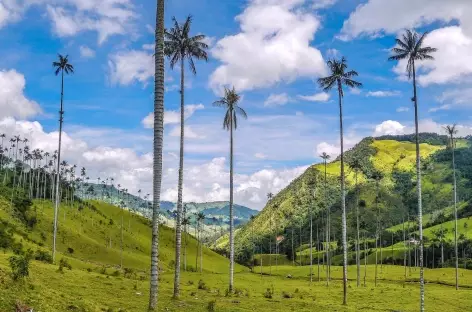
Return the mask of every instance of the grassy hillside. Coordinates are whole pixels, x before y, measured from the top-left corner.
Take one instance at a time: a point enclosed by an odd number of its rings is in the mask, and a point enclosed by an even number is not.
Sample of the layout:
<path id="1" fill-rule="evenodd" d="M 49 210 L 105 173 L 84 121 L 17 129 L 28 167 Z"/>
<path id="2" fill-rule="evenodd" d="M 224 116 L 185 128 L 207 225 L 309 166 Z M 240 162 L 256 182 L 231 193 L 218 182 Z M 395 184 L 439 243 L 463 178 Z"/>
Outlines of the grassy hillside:
<path id="1" fill-rule="evenodd" d="M 403 223 L 410 224 L 411 231 L 415 231 L 417 210 L 416 187 L 416 150 L 413 136 L 407 135 L 397 137 L 367 138 L 345 153 L 347 192 L 346 201 L 348 217 L 348 238 L 353 249 L 352 241 L 356 234 L 356 206 L 359 202 L 361 236 L 374 243 L 379 220 L 382 231 L 388 230 L 395 233 L 394 245 L 403 239 L 399 232 L 403 227 Z M 238 230 L 235 240 L 236 252 L 239 259 L 250 259 L 253 248 L 257 253 L 268 254 L 270 244 L 274 245 L 275 235 L 290 237 L 293 229 L 296 233 L 294 240 L 295 248 L 309 242 L 309 214 L 311 209 L 314 227 L 320 229 L 320 241 L 325 241 L 326 213 L 330 210 L 331 220 L 331 241 L 339 241 L 341 234 L 341 213 L 339 179 L 340 169 L 340 162 L 338 158 L 328 164 L 326 168 L 326 184 L 324 179 L 325 169 L 324 164 L 316 164 L 310 167 L 273 198 L 253 221 Z M 451 153 L 447 146 L 447 137 L 434 134 L 420 134 L 420 149 L 422 161 L 422 185 L 424 220 L 424 228 L 452 220 L 452 172 Z M 469 191 L 472 186 L 472 150 L 468 140 L 462 138 L 457 142 L 456 157 L 460 217 L 467 217 L 472 214 L 472 208 L 469 202 L 471 195 Z M 280 253 L 291 257 L 291 240 L 287 239 L 280 244 Z M 226 236 L 217 241 L 217 248 L 226 249 L 229 243 Z M 356 173 L 353 167 L 357 161 L 361 168 L 357 172 L 358 194 L 355 187 Z M 378 184 L 372 179 L 377 173 L 382 177 Z M 383 245 L 389 245 L 390 238 Z M 337 248 L 336 253 L 342 252 Z M 408 216 L 411 220 L 407 223 Z"/>

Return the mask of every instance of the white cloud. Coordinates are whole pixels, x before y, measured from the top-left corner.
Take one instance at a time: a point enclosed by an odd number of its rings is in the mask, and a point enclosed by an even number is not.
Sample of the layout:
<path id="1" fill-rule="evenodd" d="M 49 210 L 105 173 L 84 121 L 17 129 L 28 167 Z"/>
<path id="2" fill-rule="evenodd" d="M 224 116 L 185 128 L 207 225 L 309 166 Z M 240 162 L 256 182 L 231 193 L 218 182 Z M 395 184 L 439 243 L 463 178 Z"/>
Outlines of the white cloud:
<path id="1" fill-rule="evenodd" d="M 28 99 L 24 94 L 26 83 L 25 77 L 20 73 L 15 70 L 2 70 L 0 73 L 0 118 L 9 117 L 9 116 L 23 118 L 28 118 L 36 115 L 42 112 L 39 104 L 34 101 Z"/>
<path id="2" fill-rule="evenodd" d="M 218 41 L 210 53 L 222 63 L 212 74 L 209 83 L 213 90 L 217 92 L 224 86 L 233 86 L 240 91 L 269 87 L 280 82 L 290 82 L 299 77 L 315 77 L 326 73 L 324 60 L 319 50 L 310 46 L 316 32 L 320 26 L 318 17 L 303 10 L 300 6 L 306 1 L 302 0 L 252 0 L 247 8 L 236 19 L 240 24 L 241 32 L 235 35 L 225 37 Z"/>
<path id="3" fill-rule="evenodd" d="M 406 129 L 407 128 L 397 121 L 389 120 L 383 122 L 375 127 L 374 136 L 389 135 L 395 135 L 404 134 Z"/>
<path id="4" fill-rule="evenodd" d="M 297 96 L 298 98 L 306 101 L 317 102 L 325 102 L 329 100 L 330 96 L 331 95 L 325 92 L 321 92 L 310 96 L 299 95 Z"/>
<path id="5" fill-rule="evenodd" d="M 448 24 L 452 22 L 458 22 L 459 26 L 450 26 L 437 29 L 431 32 L 424 42 L 425 45 L 439 48 L 434 54 L 435 60 L 427 60 L 418 62 L 419 75 L 418 80 L 421 85 L 438 84 L 461 81 L 464 77 L 472 74 L 472 66 L 469 61 L 469 57 L 472 52 L 472 23 L 469 17 L 472 13 L 472 2 L 467 0 L 417 0 L 413 2 L 409 0 L 386 1 L 380 0 L 371 0 L 357 7 L 345 22 L 340 37 L 347 40 L 364 35 L 375 37 L 385 34 L 397 34 L 405 29 L 429 25 L 435 22 L 440 22 Z M 403 76 L 407 65 L 403 60 L 395 67 L 395 71 Z"/>
<path id="6" fill-rule="evenodd" d="M 36 3 L 47 4 L 46 8 L 49 16 L 53 24 L 53 29 L 56 34 L 61 37 L 73 36 L 82 31 L 96 31 L 98 34 L 98 41 L 101 45 L 109 36 L 120 34 L 122 35 L 131 31 L 133 28 L 132 22 L 138 17 L 130 0 L 89 0 L 85 1 L 81 0 L 67 0 L 63 1 L 53 0 L 43 0 Z"/>
<path id="7" fill-rule="evenodd" d="M 114 84 L 128 85 L 136 81 L 146 84 L 150 78 L 154 75 L 154 67 L 153 54 L 143 51 L 131 50 L 129 51 L 123 51 L 109 56 L 108 64 L 109 68 L 111 82 Z"/>
<path id="8" fill-rule="evenodd" d="M 437 99 L 439 102 L 444 103 L 453 104 L 454 106 L 465 107 L 470 107 L 472 102 L 472 88 L 468 87 L 465 87 L 461 88 L 457 88 L 448 90 L 443 92 Z"/>
<path id="9" fill-rule="evenodd" d="M 446 105 L 437 106 L 439 107 L 434 107 L 429 109 L 428 112 L 435 112 L 443 110 L 449 110 L 451 107 L 451 105 L 445 104 Z"/>
<path id="10" fill-rule="evenodd" d="M 179 124 L 181 116 L 180 115 L 180 111 L 181 110 L 177 111 L 168 110 L 164 112 L 164 125 L 171 124 Z M 204 104 L 189 104 L 184 106 L 184 117 L 186 121 L 189 118 L 198 110 L 204 109 Z M 149 129 L 153 128 L 154 122 L 154 113 L 150 113 L 141 121 L 144 127 Z"/>
<path id="11" fill-rule="evenodd" d="M 95 51 L 92 49 L 86 46 L 81 45 L 79 49 L 80 53 L 83 58 L 91 58 L 95 57 Z"/>
<path id="12" fill-rule="evenodd" d="M 358 88 L 351 88 L 350 91 L 351 94 L 358 95 L 362 93 L 362 90 Z"/>
<path id="13" fill-rule="evenodd" d="M 264 105 L 264 106 L 269 107 L 281 106 L 286 104 L 292 101 L 292 99 L 286 94 L 288 93 L 282 93 L 280 94 L 270 94 L 269 97 L 265 100 Z"/>
<path id="14" fill-rule="evenodd" d="M 321 142 L 323 143 L 319 143 L 316 147 L 316 156 L 318 156 L 322 154 L 323 153 L 325 153 L 329 155 L 334 158 L 335 157 L 337 157 L 340 153 L 340 147 L 338 146 L 333 145 L 326 142 Z"/>
<path id="15" fill-rule="evenodd" d="M 368 97 L 389 97 L 400 96 L 402 92 L 398 91 L 370 91 L 365 95 Z"/>
<path id="16" fill-rule="evenodd" d="M 395 111 L 400 112 L 407 112 L 411 109 L 408 107 L 400 107 Z"/>

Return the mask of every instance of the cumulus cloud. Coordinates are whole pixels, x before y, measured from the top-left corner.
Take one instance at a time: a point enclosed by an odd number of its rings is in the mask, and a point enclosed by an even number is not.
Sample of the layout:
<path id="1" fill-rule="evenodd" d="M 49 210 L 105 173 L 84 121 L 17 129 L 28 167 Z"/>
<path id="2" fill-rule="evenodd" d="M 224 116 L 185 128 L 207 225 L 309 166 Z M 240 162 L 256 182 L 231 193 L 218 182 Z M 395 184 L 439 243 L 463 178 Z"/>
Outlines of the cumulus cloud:
<path id="1" fill-rule="evenodd" d="M 8 117 L 9 116 L 23 118 L 28 118 L 41 113 L 41 109 L 38 103 L 27 98 L 24 94 L 26 83 L 25 77 L 20 73 L 15 70 L 2 70 L 0 73 L 0 118 Z"/>
<path id="2" fill-rule="evenodd" d="M 395 135 L 404 134 L 405 132 L 406 127 L 401 124 L 400 122 L 391 120 L 388 120 L 383 122 L 375 127 L 374 136 L 389 135 Z"/>
<path id="3" fill-rule="evenodd" d="M 338 1 L 336 0 L 314 0 L 312 6 L 315 9 L 324 9 L 329 7 L 333 5 Z"/>
<path id="4" fill-rule="evenodd" d="M 288 95 L 287 93 L 282 93 L 280 94 L 270 94 L 268 98 L 265 100 L 264 105 L 264 106 L 269 107 L 281 106 L 286 104 L 292 101 L 292 100 Z"/>
<path id="5" fill-rule="evenodd" d="M 240 91 L 269 87 L 280 82 L 290 82 L 299 77 L 315 77 L 326 73 L 324 60 L 319 50 L 310 46 L 316 32 L 320 26 L 320 22 L 317 16 L 304 10 L 301 6 L 306 1 L 302 0 L 252 0 L 247 8 L 236 19 L 240 24 L 241 32 L 235 35 L 227 36 L 219 40 L 211 51 L 213 57 L 223 63 L 211 74 L 209 84 L 217 93 L 225 86 L 233 86 Z"/>
<path id="6" fill-rule="evenodd" d="M 164 112 L 164 125 L 171 124 L 180 124 L 180 110 L 176 111 L 168 110 Z M 204 104 L 189 104 L 184 106 L 184 118 L 185 120 L 189 118 L 198 110 L 204 109 Z M 141 121 L 144 127 L 149 129 L 153 128 L 154 122 L 154 113 L 150 113 Z"/>
<path id="7" fill-rule="evenodd" d="M 398 91 L 370 91 L 365 95 L 368 97 L 389 97 L 400 96 L 402 92 Z"/>
<path id="8" fill-rule="evenodd" d="M 90 0 L 86 1 L 78 0 L 67 0 L 63 1 L 53 0 L 43 0 L 38 3 L 47 4 L 47 11 L 53 25 L 54 32 L 59 36 L 63 37 L 72 36 L 83 31 L 96 31 L 98 34 L 98 43 L 103 43 L 109 36 L 119 34 L 124 34 L 128 32 L 132 29 L 132 23 L 137 17 L 131 0 Z"/>
<path id="9" fill-rule="evenodd" d="M 153 54 L 145 51 L 135 50 L 128 51 L 122 51 L 109 56 L 108 64 L 109 68 L 111 82 L 114 84 L 129 85 L 136 81 L 146 84 L 150 78 L 154 75 L 154 67 Z"/>
<path id="10" fill-rule="evenodd" d="M 421 71 L 418 80 L 420 84 L 427 85 L 436 83 L 440 84 L 459 81 L 472 73 L 472 66 L 468 60 L 472 50 L 472 23 L 469 17 L 472 13 L 472 2 L 465 0 L 416 0 L 413 6 L 411 1 L 407 0 L 386 1 L 380 0 L 370 0 L 363 4 L 359 5 L 356 9 L 344 23 L 340 37 L 346 41 L 363 35 L 375 37 L 385 34 L 396 34 L 406 28 L 414 28 L 429 25 L 435 22 L 450 23 L 456 20 L 459 25 L 443 27 L 432 31 L 424 42 L 425 45 L 438 48 L 438 52 L 434 53 L 435 61 L 427 60 L 418 62 L 418 67 Z M 406 64 L 403 60 L 393 69 L 402 76 L 405 72 Z"/>
<path id="11" fill-rule="evenodd" d="M 321 92 L 310 96 L 300 95 L 297 96 L 299 99 L 307 101 L 316 102 L 325 102 L 329 100 L 330 96 L 331 95 L 325 92 Z"/>
<path id="12" fill-rule="evenodd" d="M 79 49 L 81 57 L 86 58 L 91 58 L 95 57 L 95 51 L 87 46 L 82 45 Z"/>

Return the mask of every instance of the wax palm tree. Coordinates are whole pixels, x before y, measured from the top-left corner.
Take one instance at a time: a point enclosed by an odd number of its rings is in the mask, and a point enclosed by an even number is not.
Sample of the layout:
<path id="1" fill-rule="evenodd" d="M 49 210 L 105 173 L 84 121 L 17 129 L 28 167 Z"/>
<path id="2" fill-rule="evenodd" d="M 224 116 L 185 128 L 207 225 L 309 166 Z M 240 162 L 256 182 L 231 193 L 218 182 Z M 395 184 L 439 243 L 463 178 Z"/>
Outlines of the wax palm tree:
<path id="1" fill-rule="evenodd" d="M 454 207 L 455 229 L 454 235 L 455 261 L 455 275 L 456 289 L 458 289 L 458 232 L 457 209 L 457 187 L 456 178 L 455 155 L 455 145 L 454 136 L 458 131 L 455 124 L 451 126 L 447 125 L 449 126 L 444 127 L 444 128 L 448 135 L 450 140 L 450 146 L 452 154 L 453 179 L 453 191 Z"/>
<path id="2" fill-rule="evenodd" d="M 68 55 L 64 56 L 58 53 L 58 61 L 54 61 L 52 65 L 55 69 L 55 76 L 61 74 L 61 95 L 60 100 L 59 123 L 59 132 L 58 149 L 57 172 L 59 173 L 60 169 L 61 155 L 61 146 L 63 119 L 64 112 L 63 108 L 64 86 L 64 74 L 70 74 L 74 73 L 74 69 L 73 65 L 69 63 Z M 53 250 L 52 254 L 53 262 L 55 262 L 56 246 L 57 225 L 58 213 L 59 206 L 60 200 L 59 196 L 60 176 L 58 173 L 56 178 L 55 201 L 54 218 L 53 241 Z"/>
<path id="3" fill-rule="evenodd" d="M 358 179 L 358 175 L 362 168 L 361 160 L 357 157 L 352 159 L 349 165 L 354 171 L 355 175 L 355 196 L 356 218 L 356 227 L 357 231 L 356 242 L 356 256 L 357 276 L 357 287 L 360 287 L 360 237 L 359 214 L 359 196 Z"/>
<path id="4" fill-rule="evenodd" d="M 181 231 L 182 199 L 183 177 L 184 141 L 184 102 L 185 72 L 184 60 L 188 60 L 190 68 L 193 74 L 196 75 L 196 70 L 194 62 L 194 58 L 198 60 L 208 60 L 207 52 L 208 46 L 204 41 L 205 35 L 190 36 L 192 17 L 188 16 L 186 20 L 183 24 L 179 24 L 174 16 L 172 20 L 174 25 L 170 30 L 165 32 L 165 54 L 170 58 L 170 66 L 173 70 L 175 65 L 179 63 L 181 72 L 180 91 L 181 102 L 180 111 L 180 129 L 181 133 L 180 138 L 180 159 L 179 166 L 178 189 L 176 228 L 175 268 L 174 277 L 174 292 L 173 297 L 178 298 L 180 291 L 180 271 Z"/>
<path id="5" fill-rule="evenodd" d="M 344 96 L 343 85 L 352 88 L 362 87 L 361 83 L 352 79 L 359 74 L 353 70 L 348 71 L 348 67 L 346 59 L 343 56 L 341 60 L 329 60 L 327 64 L 330 72 L 330 76 L 318 79 L 318 83 L 325 92 L 329 91 L 334 88 L 336 88 L 338 93 L 340 125 L 340 140 L 341 152 L 340 156 L 341 164 L 341 195 L 342 217 L 342 232 L 343 254 L 343 304 L 347 305 L 347 233 L 346 214 L 345 191 L 344 153 L 343 134 L 343 122 L 342 101 Z"/>
<path id="6" fill-rule="evenodd" d="M 226 111 L 222 127 L 230 132 L 230 202 L 229 206 L 230 230 L 230 267 L 229 290 L 232 293 L 234 284 L 234 230 L 233 207 L 233 129 L 237 130 L 237 115 L 241 116 L 247 120 L 247 113 L 239 106 L 240 96 L 233 87 L 232 89 L 225 88 L 225 92 L 223 97 L 212 104 L 214 105 L 226 109 Z"/>
<path id="7" fill-rule="evenodd" d="M 330 274 L 330 208 L 326 201 L 327 201 L 326 191 L 327 183 L 327 164 L 328 160 L 332 157 L 325 152 L 323 152 L 319 157 L 323 159 L 324 167 L 324 199 L 326 206 L 326 251 L 325 249 L 326 257 L 326 282 L 327 286 L 329 286 Z"/>
<path id="8" fill-rule="evenodd" d="M 187 249 L 188 235 L 187 231 L 188 227 L 189 224 L 190 226 L 190 219 L 184 215 L 182 219 L 182 225 L 184 228 L 185 237 L 184 238 L 184 249 L 183 253 L 184 257 L 184 271 L 187 271 Z"/>
<path id="9" fill-rule="evenodd" d="M 424 40 L 427 36 L 428 32 L 423 33 L 420 37 L 414 30 L 406 30 L 406 32 L 402 37 L 402 39 L 397 38 L 396 40 L 397 46 L 392 49 L 393 55 L 388 59 L 393 61 L 407 60 L 407 67 L 406 67 L 408 78 L 413 78 L 413 96 L 412 101 L 414 102 L 415 116 L 416 150 L 417 191 L 418 203 L 419 241 L 420 239 L 420 311 L 424 312 L 424 282 L 423 259 L 423 232 L 422 209 L 421 179 L 420 154 L 418 122 L 418 107 L 416 81 L 416 73 L 415 62 L 425 60 L 434 60 L 430 53 L 437 52 L 436 48 L 423 46 Z"/>
<path id="10" fill-rule="evenodd" d="M 272 235 L 269 235 L 269 241 L 268 239 L 269 247 L 269 266 L 270 268 L 269 273 L 271 277 L 272 267 L 272 261 L 271 263 L 272 256 L 272 244 L 270 236 Z M 272 230 L 272 215 L 269 210 L 269 232 L 273 231 Z M 269 192 L 267 195 L 268 202 L 269 204 L 273 197 L 273 193 Z"/>
<path id="11" fill-rule="evenodd" d="M 204 223 L 205 217 L 206 217 L 203 212 L 199 212 L 196 217 L 197 219 L 198 226 L 199 232 L 199 252 L 198 250 L 200 257 L 200 273 L 202 273 L 203 269 L 203 252 L 202 235 L 202 231 Z"/>
<path id="12" fill-rule="evenodd" d="M 154 57 L 155 73 L 154 106 L 154 125 L 153 129 L 154 133 L 153 148 L 153 192 L 152 215 L 152 232 L 151 255 L 150 297 L 149 302 L 149 310 L 153 311 L 157 309 L 158 295 L 158 240 L 159 218 L 160 197 L 162 178 L 162 161 L 164 129 L 163 121 L 164 115 L 164 26 L 165 0 L 157 0 L 156 15 L 155 40 L 156 40 Z"/>

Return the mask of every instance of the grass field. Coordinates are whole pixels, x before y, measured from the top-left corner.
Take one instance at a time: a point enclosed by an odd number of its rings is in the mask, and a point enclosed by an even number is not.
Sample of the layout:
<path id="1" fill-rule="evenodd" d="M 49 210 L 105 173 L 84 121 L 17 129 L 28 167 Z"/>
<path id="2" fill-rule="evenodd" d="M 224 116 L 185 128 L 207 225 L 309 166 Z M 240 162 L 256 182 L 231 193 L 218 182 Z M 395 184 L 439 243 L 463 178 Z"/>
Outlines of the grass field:
<path id="1" fill-rule="evenodd" d="M 70 311 L 146 311 L 149 287 L 148 271 L 149 267 L 150 227 L 147 220 L 107 204 L 94 202 L 96 209 L 84 208 L 80 212 L 65 206 L 61 208 L 58 239 L 58 259 L 67 258 L 73 269 L 58 272 L 58 265 L 31 260 L 29 277 L 20 281 L 12 281 L 8 259 L 13 255 L 10 250 L 0 253 L 0 311 L 14 311 L 15 302 L 19 301 L 41 312 Z M 262 266 L 262 276 L 258 265 L 252 274 L 249 269 L 237 264 L 235 276 L 235 295 L 226 295 L 228 280 L 228 260 L 204 247 L 203 273 L 182 272 L 182 295 L 178 300 L 172 299 L 173 277 L 172 267 L 174 239 L 174 230 L 161 226 L 160 235 L 160 266 L 159 311 L 254 311 L 255 307 L 259 311 L 418 311 L 418 269 L 412 268 L 405 280 L 403 267 L 397 266 L 379 266 L 379 284 L 374 288 L 374 266 L 367 265 L 366 287 L 357 287 L 355 281 L 355 266 L 349 266 L 349 306 L 342 306 L 342 267 L 332 266 L 332 280 L 327 288 L 325 280 L 325 267 L 320 266 L 320 279 L 318 283 L 318 266 L 313 265 L 314 283 L 309 282 L 310 267 L 306 266 L 293 267 L 288 259 L 281 255 L 275 267 L 275 255 L 272 256 L 272 270 L 267 266 Z M 460 270 L 460 290 L 456 291 L 453 286 L 453 269 L 426 270 L 426 310 L 431 311 L 472 311 L 472 271 Z M 22 242 L 24 249 L 50 250 L 53 208 L 49 202 L 34 202 L 39 222 L 32 230 L 27 229 L 11 215 L 8 203 L 0 199 L 0 219 L 14 227 L 16 240 Z M 121 220 L 123 216 L 124 243 L 123 267 L 133 269 L 133 274 L 126 274 L 119 268 L 120 254 Z M 194 268 L 196 256 L 196 241 L 189 236 L 188 255 L 188 264 Z M 269 255 L 261 255 L 263 261 L 266 265 Z M 208 308 L 209 304 L 214 304 L 214 310 Z M 307 261 L 307 255 L 303 255 L 303 262 Z M 360 274 L 364 277 L 364 265 Z M 390 249 L 384 248 L 387 255 Z"/>

